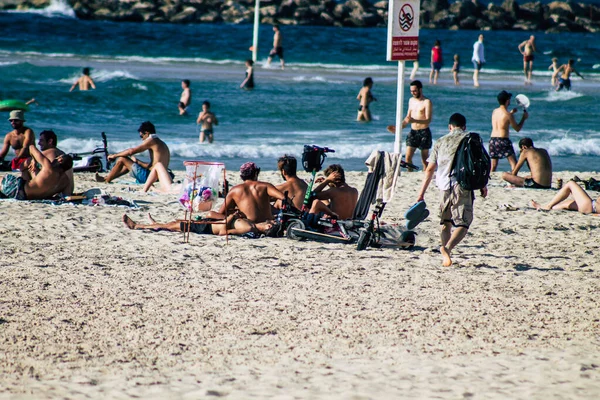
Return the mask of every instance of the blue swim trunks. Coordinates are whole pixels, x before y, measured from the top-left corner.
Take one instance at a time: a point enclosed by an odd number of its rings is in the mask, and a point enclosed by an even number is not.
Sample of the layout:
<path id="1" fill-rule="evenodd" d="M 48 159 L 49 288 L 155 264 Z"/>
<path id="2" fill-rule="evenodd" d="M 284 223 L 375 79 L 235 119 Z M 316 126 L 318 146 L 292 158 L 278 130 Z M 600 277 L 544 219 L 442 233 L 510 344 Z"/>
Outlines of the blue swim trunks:
<path id="1" fill-rule="evenodd" d="M 130 172 L 131 176 L 136 179 L 136 183 L 141 184 L 147 183 L 146 182 L 149 175 L 150 171 L 150 170 L 143 167 L 138 164 L 134 163 Z"/>
<path id="2" fill-rule="evenodd" d="M 7 174 L 2 180 L 0 190 L 4 196 L 18 200 L 26 200 L 26 194 L 24 188 L 26 183 L 21 177 L 17 177 L 13 175 Z"/>

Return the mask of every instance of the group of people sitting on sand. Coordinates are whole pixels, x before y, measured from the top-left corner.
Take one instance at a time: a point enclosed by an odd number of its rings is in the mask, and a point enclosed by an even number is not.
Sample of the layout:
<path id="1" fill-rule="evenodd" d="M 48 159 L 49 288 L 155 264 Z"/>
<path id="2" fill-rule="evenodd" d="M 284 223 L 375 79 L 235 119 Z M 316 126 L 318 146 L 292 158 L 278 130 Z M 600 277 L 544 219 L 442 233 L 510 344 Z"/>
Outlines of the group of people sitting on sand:
<path id="1" fill-rule="evenodd" d="M 210 211 L 198 221 L 177 220 L 165 223 L 158 223 L 149 215 L 150 224 L 135 223 L 128 215 L 123 215 L 123 221 L 128 228 L 133 229 L 165 230 L 178 232 L 185 231 L 202 234 L 226 235 L 243 235 L 251 232 L 272 236 L 276 236 L 280 228 L 275 221 L 275 216 L 285 200 L 289 199 L 295 208 L 302 209 L 307 188 L 307 184 L 297 176 L 297 161 L 293 156 L 285 155 L 278 159 L 278 168 L 285 183 L 276 186 L 259 180 L 260 168 L 253 162 L 244 163 L 240 168 L 240 177 L 243 182 L 233 187 L 227 194 L 219 212 Z M 309 214 L 317 217 L 328 216 L 340 219 L 349 219 L 352 215 L 358 199 L 358 191 L 346 183 L 344 171 L 340 164 L 333 164 L 324 170 L 325 176 L 318 181 L 319 185 L 315 188 Z"/>

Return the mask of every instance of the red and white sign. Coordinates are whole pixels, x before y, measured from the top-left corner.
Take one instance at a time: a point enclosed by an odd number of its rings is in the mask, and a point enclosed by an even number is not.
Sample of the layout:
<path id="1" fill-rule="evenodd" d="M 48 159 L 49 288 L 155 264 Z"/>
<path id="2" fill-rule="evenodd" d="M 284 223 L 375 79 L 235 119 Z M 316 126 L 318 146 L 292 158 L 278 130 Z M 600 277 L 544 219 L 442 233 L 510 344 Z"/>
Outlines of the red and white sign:
<path id="1" fill-rule="evenodd" d="M 418 60 L 418 46 L 419 28 L 420 0 L 390 0 L 388 12 L 388 36 L 387 61 L 395 61 Z"/>

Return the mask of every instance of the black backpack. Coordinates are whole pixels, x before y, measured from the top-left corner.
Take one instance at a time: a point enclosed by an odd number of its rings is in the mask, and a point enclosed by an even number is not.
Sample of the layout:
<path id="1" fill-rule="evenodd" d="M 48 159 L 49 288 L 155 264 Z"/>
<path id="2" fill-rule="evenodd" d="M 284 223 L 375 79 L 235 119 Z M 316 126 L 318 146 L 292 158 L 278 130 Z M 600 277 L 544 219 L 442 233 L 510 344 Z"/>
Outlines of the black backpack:
<path id="1" fill-rule="evenodd" d="M 491 160 L 488 153 L 484 147 L 481 137 L 478 133 L 471 132 L 460 142 L 453 161 L 450 176 L 455 178 L 458 184 L 465 190 L 475 190 L 484 188 L 487 184 L 489 179 L 491 166 Z"/>

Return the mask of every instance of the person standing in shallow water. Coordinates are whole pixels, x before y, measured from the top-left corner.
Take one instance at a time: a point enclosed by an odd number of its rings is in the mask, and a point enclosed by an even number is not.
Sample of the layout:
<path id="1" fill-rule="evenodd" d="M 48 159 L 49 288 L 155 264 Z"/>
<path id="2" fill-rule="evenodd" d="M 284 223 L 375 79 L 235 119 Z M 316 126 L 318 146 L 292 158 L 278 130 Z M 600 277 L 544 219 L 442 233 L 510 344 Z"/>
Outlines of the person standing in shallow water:
<path id="1" fill-rule="evenodd" d="M 372 78 L 368 77 L 363 81 L 363 86 L 357 95 L 357 99 L 360 103 L 358 108 L 357 121 L 371 121 L 372 117 L 369 108 L 370 103 L 376 100 L 371 91 L 373 86 L 373 82 Z"/>
<path id="2" fill-rule="evenodd" d="M 429 78 L 429 83 L 437 84 L 438 76 L 443 64 L 441 44 L 439 40 L 436 40 L 434 46 L 431 51 L 431 70 Z"/>
<path id="3" fill-rule="evenodd" d="M 529 39 L 521 43 L 518 47 L 518 49 L 523 56 L 523 69 L 525 76 L 525 85 L 532 84 L 532 72 L 534 57 L 533 53 L 537 51 L 535 44 L 535 38 L 532 34 Z"/>
<path id="4" fill-rule="evenodd" d="M 479 87 L 479 73 L 485 63 L 484 46 L 483 42 L 484 38 L 483 34 L 479 34 L 478 41 L 474 43 L 473 47 L 473 51 L 472 60 L 474 68 L 473 81 L 475 87 Z"/>
<path id="5" fill-rule="evenodd" d="M 90 68 L 85 67 L 87 68 L 83 68 L 82 72 L 82 76 L 75 81 L 71 87 L 69 91 L 72 92 L 78 85 L 80 91 L 86 91 L 90 89 L 90 87 L 93 89 L 97 89 L 93 80 L 90 76 Z"/>
<path id="6" fill-rule="evenodd" d="M 251 59 L 247 59 L 245 63 L 246 69 L 246 76 L 244 80 L 240 85 L 240 89 L 241 88 L 248 90 L 249 90 L 254 88 L 253 69 L 253 62 Z"/>

